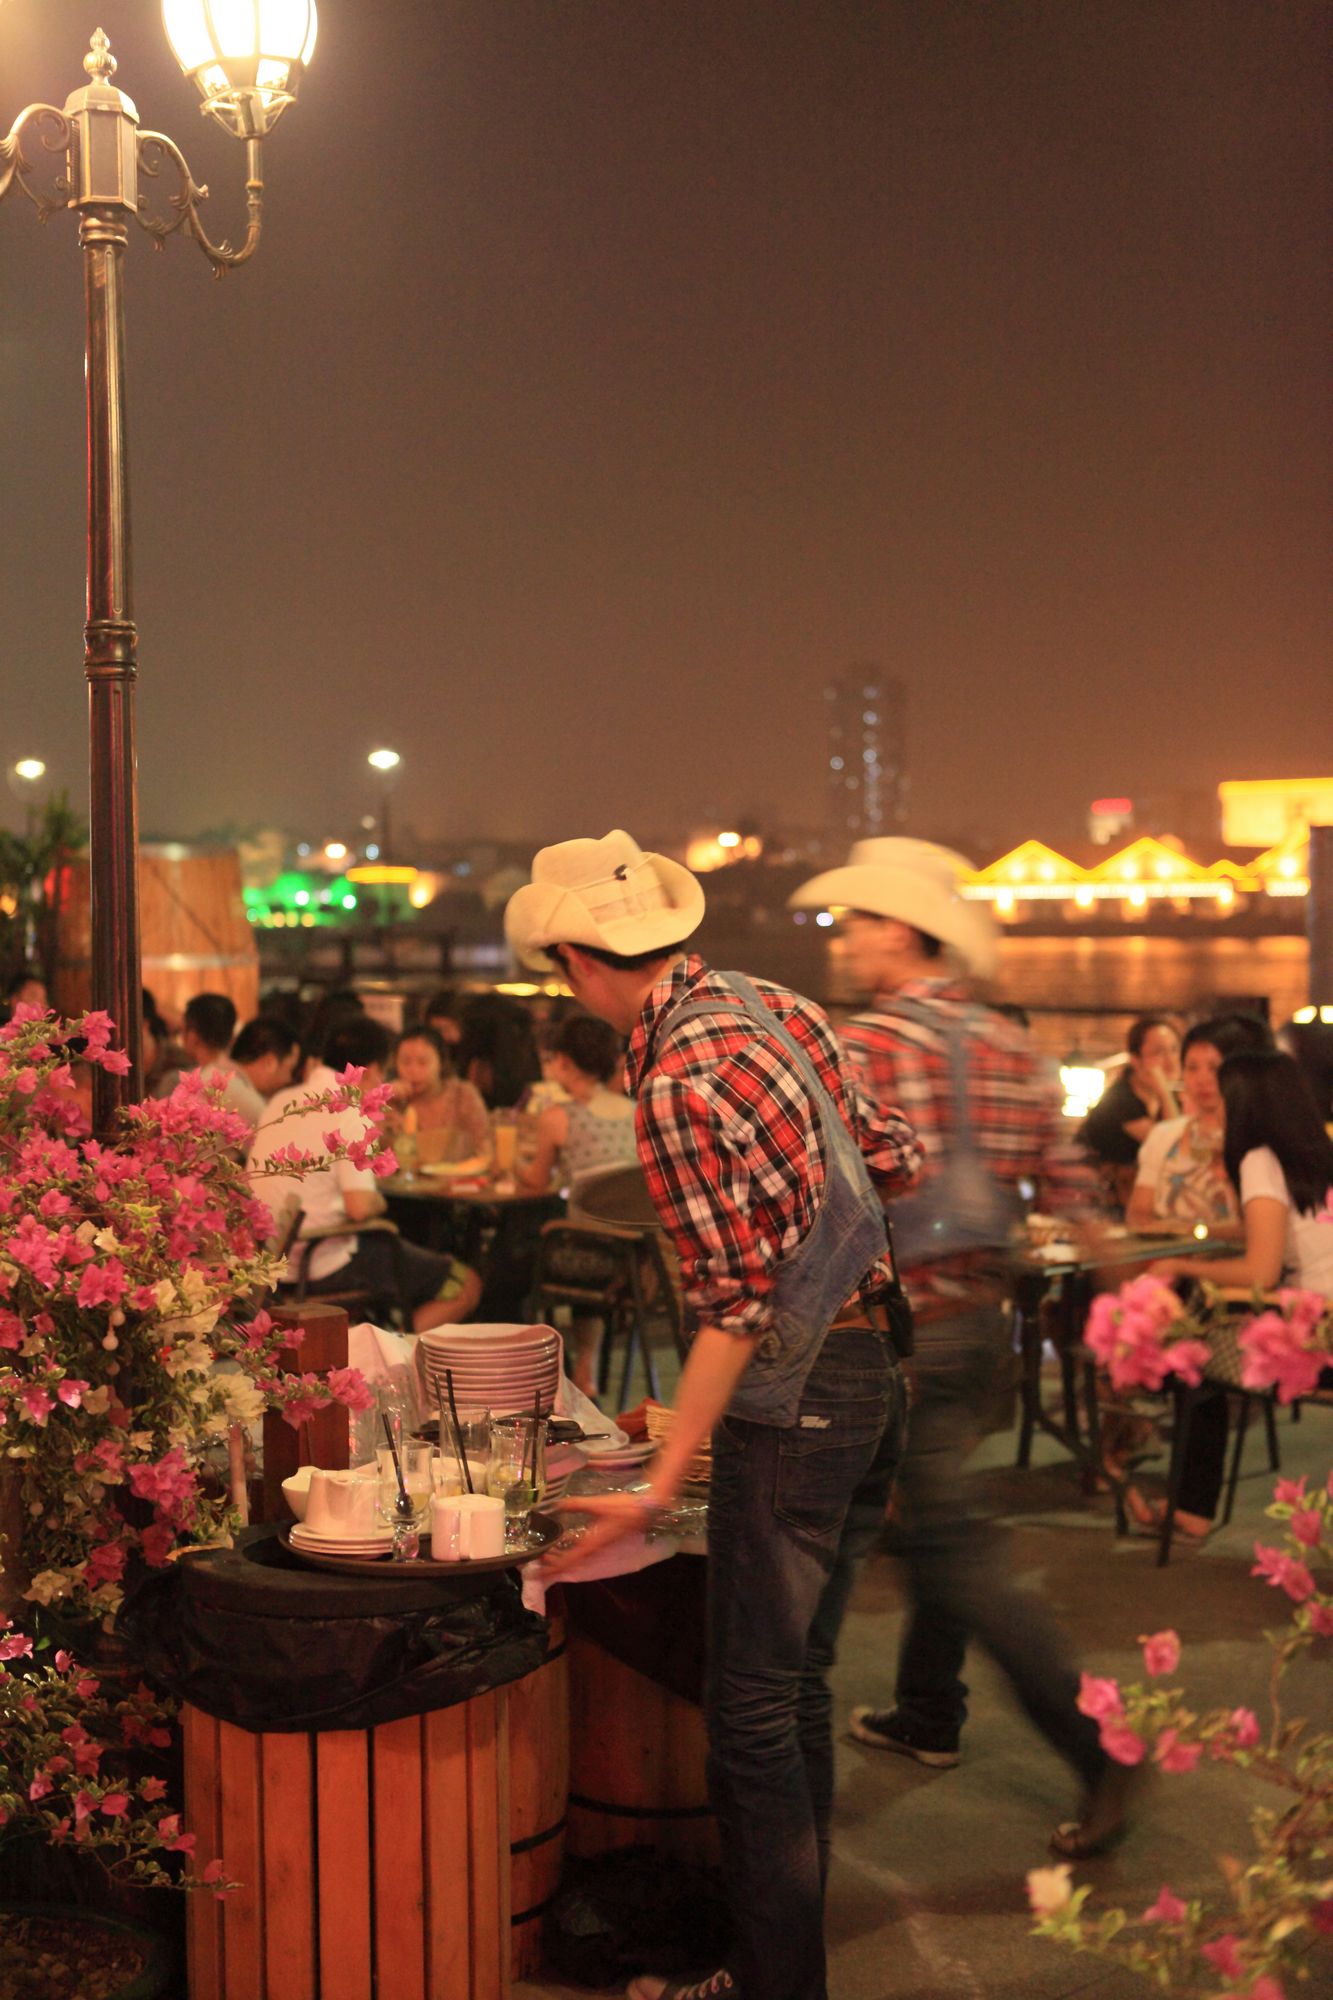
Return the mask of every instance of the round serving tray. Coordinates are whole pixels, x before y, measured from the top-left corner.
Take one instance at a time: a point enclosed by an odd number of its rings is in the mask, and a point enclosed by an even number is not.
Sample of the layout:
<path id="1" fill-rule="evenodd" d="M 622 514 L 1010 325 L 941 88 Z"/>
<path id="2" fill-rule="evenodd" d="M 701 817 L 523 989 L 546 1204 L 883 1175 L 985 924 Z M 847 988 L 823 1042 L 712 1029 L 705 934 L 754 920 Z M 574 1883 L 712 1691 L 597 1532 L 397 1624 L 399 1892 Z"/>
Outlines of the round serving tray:
<path id="1" fill-rule="evenodd" d="M 301 1562 L 323 1570 L 346 1575 L 364 1575 L 369 1567 L 373 1570 L 377 1581 L 393 1577 L 420 1582 L 430 1579 L 463 1578 L 511 1569 L 536 1559 L 560 1537 L 566 1525 L 550 1515 L 535 1511 L 530 1518 L 528 1538 L 522 1547 L 493 1557 L 439 1562 L 427 1554 L 395 1564 L 387 1551 L 367 1558 L 317 1554 L 291 1541 L 289 1527 L 282 1528 L 280 1539 L 291 1555 Z"/>

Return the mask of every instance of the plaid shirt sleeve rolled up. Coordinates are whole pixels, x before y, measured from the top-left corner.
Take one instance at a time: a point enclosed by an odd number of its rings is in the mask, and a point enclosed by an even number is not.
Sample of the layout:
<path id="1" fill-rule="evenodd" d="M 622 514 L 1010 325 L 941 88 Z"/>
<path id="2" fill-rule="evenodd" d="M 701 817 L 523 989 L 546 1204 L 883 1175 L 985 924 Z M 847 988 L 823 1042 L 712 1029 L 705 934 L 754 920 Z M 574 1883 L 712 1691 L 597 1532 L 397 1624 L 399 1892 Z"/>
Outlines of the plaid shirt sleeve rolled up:
<path id="1" fill-rule="evenodd" d="M 770 1298 L 780 1258 L 803 1238 L 814 1220 L 826 1172 L 817 1114 L 805 1080 L 778 1039 L 757 1033 L 747 1016 L 733 1012 L 694 1017 L 674 1030 L 664 1048 L 653 1045 L 665 1015 L 682 1000 L 735 1001 L 719 975 L 691 956 L 652 990 L 632 1039 L 629 1056 L 630 1087 L 636 1091 L 639 1153 L 652 1198 L 680 1256 L 686 1298 L 693 1320 L 750 1337 L 766 1330 L 771 1320 Z M 755 981 L 765 1003 L 801 1046 L 855 1137 L 880 1195 L 905 1191 L 919 1171 L 920 1153 L 910 1126 L 897 1110 L 867 1103 L 857 1090 L 830 1026 L 819 1007 L 779 987 Z M 891 1279 L 886 1256 L 867 1277 L 866 1295 L 881 1294 Z"/>

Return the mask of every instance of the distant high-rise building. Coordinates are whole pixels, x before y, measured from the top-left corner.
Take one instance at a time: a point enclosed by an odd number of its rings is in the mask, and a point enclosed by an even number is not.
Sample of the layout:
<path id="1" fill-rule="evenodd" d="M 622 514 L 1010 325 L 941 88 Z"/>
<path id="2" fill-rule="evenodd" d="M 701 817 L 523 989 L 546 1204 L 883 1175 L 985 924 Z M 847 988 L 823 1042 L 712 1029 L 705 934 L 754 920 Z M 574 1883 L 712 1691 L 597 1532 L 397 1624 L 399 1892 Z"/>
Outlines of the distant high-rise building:
<path id="1" fill-rule="evenodd" d="M 826 685 L 828 834 L 834 848 L 862 839 L 899 832 L 906 814 L 905 723 L 906 696 L 902 680 L 871 665 L 856 665 Z"/>

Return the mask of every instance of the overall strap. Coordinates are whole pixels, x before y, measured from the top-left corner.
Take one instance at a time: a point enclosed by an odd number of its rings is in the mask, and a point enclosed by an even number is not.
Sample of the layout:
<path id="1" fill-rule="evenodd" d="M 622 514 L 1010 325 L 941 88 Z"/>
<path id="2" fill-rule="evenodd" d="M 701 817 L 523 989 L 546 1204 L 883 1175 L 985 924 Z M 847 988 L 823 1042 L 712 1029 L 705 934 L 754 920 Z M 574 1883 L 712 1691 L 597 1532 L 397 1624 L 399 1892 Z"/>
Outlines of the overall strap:
<path id="1" fill-rule="evenodd" d="M 969 1103 L 966 1068 L 965 1025 L 941 1018 L 938 1010 L 899 997 L 894 1004 L 895 1011 L 927 1027 L 944 1041 L 949 1062 L 951 1106 L 957 1150 L 969 1153 L 977 1151 Z"/>
<path id="2" fill-rule="evenodd" d="M 669 1034 L 681 1021 L 698 1016 L 742 1013 L 764 1032 L 770 1033 L 781 1042 L 794 1061 L 810 1091 L 826 1152 L 830 1144 L 829 1117 L 836 1119 L 850 1140 L 850 1135 L 831 1097 L 806 1053 L 743 975 L 735 972 L 719 974 L 733 989 L 734 998 L 685 999 L 672 1009 L 658 1032 L 655 1046 L 660 1051 Z"/>

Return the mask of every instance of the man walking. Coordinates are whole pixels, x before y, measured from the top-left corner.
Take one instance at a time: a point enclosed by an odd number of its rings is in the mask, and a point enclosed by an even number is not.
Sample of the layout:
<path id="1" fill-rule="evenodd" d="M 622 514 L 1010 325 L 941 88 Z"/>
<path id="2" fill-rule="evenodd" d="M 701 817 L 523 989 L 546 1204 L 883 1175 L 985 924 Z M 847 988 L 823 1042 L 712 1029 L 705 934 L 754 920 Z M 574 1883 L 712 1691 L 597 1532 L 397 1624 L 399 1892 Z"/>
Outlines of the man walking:
<path id="1" fill-rule="evenodd" d="M 543 849 L 505 912 L 509 943 L 528 964 L 560 967 L 577 1001 L 630 1038 L 627 1065 L 640 1157 L 655 1206 L 679 1253 L 693 1337 L 677 1394 L 675 1424 L 648 1471 L 648 1492 L 577 1503 L 598 1516 L 577 1557 L 638 1529 L 673 1501 L 698 1446 L 712 1434 L 706 1711 L 712 1796 L 726 1866 L 734 1945 L 726 1965 L 693 1982 L 642 1974 L 628 1990 L 638 2000 L 825 2000 L 822 1910 L 832 1789 L 831 1700 L 826 1681 L 858 1554 L 878 1532 L 900 1446 L 904 1393 L 887 1314 L 894 1290 L 880 1199 L 910 1184 L 919 1158 L 909 1127 L 895 1112 L 862 1108 L 828 1022 L 818 1007 L 781 987 L 715 971 L 681 948 L 704 916 L 703 890 L 689 871 L 618 832 Z"/>
<path id="2" fill-rule="evenodd" d="M 1078 1681 L 1063 1633 L 1037 1597 L 1012 1583 L 992 1529 L 967 1506 L 963 1464 L 986 1429 L 986 1411 L 1011 1354 L 1003 1251 L 1024 1178 L 1040 1184 L 1043 1208 L 1068 1210 L 1086 1199 L 1088 1175 L 1062 1131 L 1059 1099 L 1019 1028 L 969 999 L 966 977 L 990 972 L 994 947 L 990 920 L 957 893 L 963 858 L 928 842 L 888 837 L 857 843 L 849 865 L 814 878 L 791 899 L 795 906 L 842 908 L 842 931 L 858 986 L 874 995 L 872 1009 L 845 1024 L 841 1036 L 865 1097 L 903 1106 L 926 1152 L 921 1188 L 894 1206 L 894 1235 L 917 1326 L 911 1425 L 901 1467 L 891 1545 L 906 1567 L 913 1602 L 899 1658 L 893 1707 L 854 1708 L 850 1728 L 856 1739 L 938 1768 L 957 1765 L 967 1691 L 960 1674 L 968 1641 L 977 1639 L 1004 1670 L 1029 1718 L 1080 1776 L 1086 1793 L 1081 1818 L 1057 1828 L 1051 1845 L 1070 1859 L 1096 1853 L 1120 1835 L 1135 1774 L 1106 1759 L 1095 1725 L 1075 1707 Z"/>

